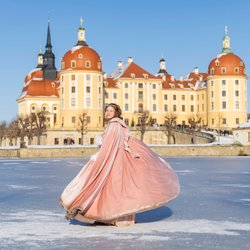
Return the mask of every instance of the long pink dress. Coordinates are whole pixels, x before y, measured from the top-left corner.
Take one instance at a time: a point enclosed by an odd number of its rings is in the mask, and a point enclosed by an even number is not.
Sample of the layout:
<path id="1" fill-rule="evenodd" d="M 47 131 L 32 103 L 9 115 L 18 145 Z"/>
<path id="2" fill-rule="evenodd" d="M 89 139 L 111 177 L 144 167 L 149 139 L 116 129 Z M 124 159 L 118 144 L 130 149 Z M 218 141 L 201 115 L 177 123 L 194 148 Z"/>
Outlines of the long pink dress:
<path id="1" fill-rule="evenodd" d="M 148 210 L 162 206 L 177 196 L 180 192 L 180 188 L 178 178 L 169 165 L 140 140 L 129 136 L 129 132 L 128 128 L 122 120 L 118 118 L 114 118 L 109 121 L 104 133 L 102 145 L 98 153 L 92 157 L 73 180 L 68 185 L 64 190 L 61 196 L 61 204 L 67 211 L 66 217 L 88 222 L 100 221 L 113 224 L 124 223 L 131 224 L 134 218 L 134 214 L 143 211 Z"/>

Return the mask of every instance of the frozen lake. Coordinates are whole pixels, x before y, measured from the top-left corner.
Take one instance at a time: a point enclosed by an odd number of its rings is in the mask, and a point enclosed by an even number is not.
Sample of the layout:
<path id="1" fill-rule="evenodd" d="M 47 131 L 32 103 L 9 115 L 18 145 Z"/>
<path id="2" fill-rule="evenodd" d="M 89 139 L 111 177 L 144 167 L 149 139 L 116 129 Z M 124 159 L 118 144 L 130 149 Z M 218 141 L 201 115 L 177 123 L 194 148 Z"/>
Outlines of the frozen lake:
<path id="1" fill-rule="evenodd" d="M 123 250 L 134 249 L 139 250 L 164 249 L 175 250 L 216 249 L 221 250 L 238 249 L 242 250 L 249 249 L 250 237 L 250 157 L 215 157 L 211 158 L 199 157 L 187 157 L 183 158 L 170 158 L 166 159 L 179 176 L 181 185 L 181 193 L 179 197 L 164 207 L 143 213 L 137 215 L 137 224 L 127 228 L 119 228 L 111 226 L 92 225 L 82 224 L 75 221 L 70 222 L 64 219 L 64 211 L 58 204 L 58 199 L 63 189 L 78 172 L 87 161 L 87 159 L 0 159 L 0 249 L 116 249 Z"/>

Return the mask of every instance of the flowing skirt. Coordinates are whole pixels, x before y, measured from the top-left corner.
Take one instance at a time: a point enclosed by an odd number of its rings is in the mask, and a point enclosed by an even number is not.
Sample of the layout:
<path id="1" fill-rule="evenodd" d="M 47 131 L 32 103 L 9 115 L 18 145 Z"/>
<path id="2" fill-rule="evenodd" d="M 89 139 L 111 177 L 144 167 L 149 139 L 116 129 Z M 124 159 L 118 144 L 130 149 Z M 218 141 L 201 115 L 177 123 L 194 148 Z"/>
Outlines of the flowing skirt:
<path id="1" fill-rule="evenodd" d="M 61 204 L 67 211 L 67 217 L 92 223 L 97 221 L 120 226 L 133 224 L 135 214 L 139 212 L 156 208 L 165 204 L 176 197 L 180 193 L 180 188 L 178 178 L 168 163 L 161 158 L 142 142 L 135 138 L 130 137 L 128 142 L 129 144 L 129 150 L 125 150 L 123 145 L 108 147 L 102 150 L 86 164 L 78 174 L 68 185 L 64 190 L 61 196 Z"/>

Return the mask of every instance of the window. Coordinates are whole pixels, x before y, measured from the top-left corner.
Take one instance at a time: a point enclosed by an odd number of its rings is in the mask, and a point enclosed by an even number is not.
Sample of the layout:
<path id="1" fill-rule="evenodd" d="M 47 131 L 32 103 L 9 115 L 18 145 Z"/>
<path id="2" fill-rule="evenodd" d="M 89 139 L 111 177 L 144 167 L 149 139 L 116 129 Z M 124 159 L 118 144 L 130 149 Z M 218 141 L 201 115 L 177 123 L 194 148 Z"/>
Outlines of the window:
<path id="1" fill-rule="evenodd" d="M 250 132 L 248 132 L 248 142 L 250 142 Z"/>
<path id="2" fill-rule="evenodd" d="M 182 112 L 185 112 L 185 105 L 182 105 Z"/>
<path id="3" fill-rule="evenodd" d="M 237 85 L 239 85 L 239 80 L 235 80 L 235 85 L 239 86 Z"/>
<path id="4" fill-rule="evenodd" d="M 176 112 L 177 110 L 177 106 L 175 105 L 173 105 L 173 111 Z"/>
<path id="5" fill-rule="evenodd" d="M 128 97 L 128 93 L 125 93 L 124 96 L 125 99 L 128 99 L 129 95 Z"/>
<path id="6" fill-rule="evenodd" d="M 129 104 L 126 103 L 125 106 L 125 111 L 128 111 L 129 109 Z"/>
<path id="7" fill-rule="evenodd" d="M 212 90 L 211 92 L 211 98 L 215 97 L 214 96 L 214 92 Z"/>
<path id="8" fill-rule="evenodd" d="M 211 68 L 210 70 L 210 74 L 213 75 L 214 75 L 214 68 Z"/>
<path id="9" fill-rule="evenodd" d="M 204 111 L 204 104 L 202 104 L 202 111 Z"/>
<path id="10" fill-rule="evenodd" d="M 90 138 L 90 143 L 91 145 L 94 144 L 94 138 Z"/>
<path id="11" fill-rule="evenodd" d="M 86 75 L 86 80 L 89 81 L 91 80 L 91 75 L 89 74 Z"/>
<path id="12" fill-rule="evenodd" d="M 214 125 L 214 118 L 212 118 L 211 123 L 212 121 L 212 125 Z"/>
<path id="13" fill-rule="evenodd" d="M 86 93 L 91 93 L 91 87 L 90 86 L 86 86 Z"/>
<path id="14" fill-rule="evenodd" d="M 74 68 L 76 67 L 76 62 L 75 61 L 71 61 L 71 67 Z"/>
<path id="15" fill-rule="evenodd" d="M 223 101 L 222 104 L 222 109 L 226 109 L 226 101 Z"/>
<path id="16" fill-rule="evenodd" d="M 71 75 L 71 80 L 74 81 L 75 81 L 75 75 Z"/>
<path id="17" fill-rule="evenodd" d="M 235 109 L 237 109 L 238 111 L 239 107 L 239 101 L 236 101 L 235 104 Z"/>
<path id="18" fill-rule="evenodd" d="M 239 124 L 239 118 L 236 118 L 236 124 Z"/>
<path id="19" fill-rule="evenodd" d="M 57 111 L 57 107 L 55 105 L 53 108 L 54 111 Z"/>
<path id="20" fill-rule="evenodd" d="M 42 109 L 42 111 L 46 111 L 47 107 L 46 109 L 46 106 L 43 106 Z"/>
<path id="21" fill-rule="evenodd" d="M 124 84 L 125 88 L 128 88 L 128 83 L 126 83 Z"/>
<path id="22" fill-rule="evenodd" d="M 182 101 L 185 101 L 185 95 L 182 95 Z"/>
<path id="23" fill-rule="evenodd" d="M 101 94 L 101 87 L 98 88 L 98 93 Z"/>
<path id="24" fill-rule="evenodd" d="M 192 95 L 190 95 L 190 100 L 193 101 L 194 100 L 194 96 Z"/>
<path id="25" fill-rule="evenodd" d="M 212 80 L 211 83 L 211 87 L 213 87 L 214 82 Z"/>
<path id="26" fill-rule="evenodd" d="M 91 97 L 86 97 L 86 107 L 91 107 Z"/>
<path id="27" fill-rule="evenodd" d="M 32 112 L 35 112 L 36 108 L 37 107 L 33 106 L 31 108 Z"/>
<path id="28" fill-rule="evenodd" d="M 82 54 L 78 54 L 78 59 L 82 59 L 83 57 L 83 55 Z"/>
<path id="29" fill-rule="evenodd" d="M 168 95 L 166 94 L 164 94 L 164 100 L 168 100 Z"/>
<path id="30" fill-rule="evenodd" d="M 117 99 L 117 93 L 113 93 L 113 99 Z"/>
<path id="31" fill-rule="evenodd" d="M 108 99 L 109 97 L 109 93 L 107 92 L 105 92 L 105 98 Z"/>
<path id="32" fill-rule="evenodd" d="M 77 98 L 73 97 L 71 99 L 71 106 L 74 107 L 76 106 L 76 99 Z"/>
<path id="33" fill-rule="evenodd" d="M 173 95 L 173 100 L 176 100 L 176 95 Z"/>
<path id="34" fill-rule="evenodd" d="M 54 114 L 53 118 L 55 118 L 53 120 L 55 121 L 53 121 L 55 125 L 57 122 L 57 114 Z"/>
<path id="35" fill-rule="evenodd" d="M 76 90 L 75 86 L 72 86 L 71 89 L 71 93 L 75 93 L 76 91 Z"/>
<path id="36" fill-rule="evenodd" d="M 238 97 L 239 97 L 239 91 L 237 89 L 235 92 L 235 96 Z"/>
<path id="37" fill-rule="evenodd" d="M 97 64 L 97 68 L 100 69 L 101 69 L 101 62 L 98 62 Z"/>
<path id="38" fill-rule="evenodd" d="M 194 105 L 191 105 L 190 107 L 190 111 L 193 112 L 194 112 Z"/>
<path id="39" fill-rule="evenodd" d="M 138 88 L 143 88 L 143 84 L 141 83 L 139 83 L 138 86 Z"/>
<path id="40" fill-rule="evenodd" d="M 237 74 L 239 74 L 239 68 L 237 67 L 234 68 L 234 73 Z"/>
<path id="41" fill-rule="evenodd" d="M 214 110 L 214 102 L 211 102 L 211 110 Z"/>
<path id="42" fill-rule="evenodd" d="M 86 118 L 86 122 L 89 123 L 90 123 L 91 119 L 90 120 L 90 116 L 87 116 Z"/>
<path id="43" fill-rule="evenodd" d="M 125 117 L 124 122 L 128 127 L 129 125 L 129 120 L 130 119 L 126 118 Z"/>
<path id="44" fill-rule="evenodd" d="M 57 145 L 59 144 L 59 138 L 54 138 L 54 144 Z"/>
<path id="45" fill-rule="evenodd" d="M 222 124 L 225 125 L 226 125 L 226 118 L 223 118 L 222 120 Z"/>
<path id="46" fill-rule="evenodd" d="M 85 63 L 85 67 L 88 68 L 92 67 L 91 66 L 91 62 L 90 61 L 86 61 Z"/>
<path id="47" fill-rule="evenodd" d="M 140 91 L 138 93 L 138 99 L 141 100 L 143 99 L 143 93 L 144 92 Z"/>
<path id="48" fill-rule="evenodd" d="M 144 104 L 140 103 L 138 105 L 138 110 L 139 112 L 143 112 L 143 105 Z"/>
<path id="49" fill-rule="evenodd" d="M 64 94 L 64 87 L 61 87 L 61 93 Z"/>
<path id="50" fill-rule="evenodd" d="M 202 94 L 202 100 L 204 100 L 204 94 Z"/>
<path id="51" fill-rule="evenodd" d="M 226 91 L 224 89 L 222 92 L 222 96 L 225 97 L 226 95 Z"/>
<path id="52" fill-rule="evenodd" d="M 226 80 L 222 80 L 222 85 L 225 86 L 226 84 Z"/>
<path id="53" fill-rule="evenodd" d="M 156 104 L 153 104 L 153 110 L 155 113 L 156 109 Z"/>
<path id="54" fill-rule="evenodd" d="M 156 94 L 153 94 L 152 96 L 153 100 L 156 100 Z"/>
<path id="55" fill-rule="evenodd" d="M 226 73 L 226 67 L 222 67 L 221 69 L 221 73 L 224 74 Z"/>
<path id="56" fill-rule="evenodd" d="M 166 103 L 164 106 L 164 111 L 167 112 L 168 112 L 168 105 Z"/>
<path id="57" fill-rule="evenodd" d="M 75 123 L 76 122 L 76 118 L 77 117 L 73 116 L 71 118 L 72 123 Z"/>
<path id="58" fill-rule="evenodd" d="M 156 89 L 156 84 L 152 84 L 152 88 L 155 89 Z"/>

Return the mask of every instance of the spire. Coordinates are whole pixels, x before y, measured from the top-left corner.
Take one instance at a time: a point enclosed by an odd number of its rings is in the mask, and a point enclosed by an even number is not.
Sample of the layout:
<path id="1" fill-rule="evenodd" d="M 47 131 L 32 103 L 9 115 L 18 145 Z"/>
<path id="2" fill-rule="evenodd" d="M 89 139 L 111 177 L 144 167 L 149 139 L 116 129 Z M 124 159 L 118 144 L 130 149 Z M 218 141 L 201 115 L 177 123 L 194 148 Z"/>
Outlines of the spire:
<path id="1" fill-rule="evenodd" d="M 78 41 L 76 45 L 77 46 L 88 46 L 86 42 L 85 33 L 85 29 L 83 27 L 83 19 L 81 16 L 80 21 L 80 27 L 78 29 Z"/>
<path id="2" fill-rule="evenodd" d="M 164 58 L 162 57 L 164 56 L 162 56 L 159 62 L 160 64 L 160 69 L 158 73 L 159 74 L 167 74 L 166 67 L 166 62 Z"/>
<path id="3" fill-rule="evenodd" d="M 40 51 L 37 57 L 38 59 L 37 69 L 38 68 L 42 68 L 43 66 L 43 56 L 42 51 L 40 46 Z"/>
<path id="4" fill-rule="evenodd" d="M 223 46 L 222 53 L 232 53 L 230 45 L 230 37 L 228 35 L 228 29 L 226 25 L 225 27 L 225 31 L 224 31 L 225 33 L 223 39 Z"/>
<path id="5" fill-rule="evenodd" d="M 56 78 L 56 72 L 55 61 L 55 57 L 52 51 L 51 37 L 50 30 L 50 20 L 48 19 L 47 37 L 46 47 L 45 45 L 46 50 L 43 56 L 43 63 L 44 79 L 48 79 L 55 80 Z"/>
<path id="6" fill-rule="evenodd" d="M 50 22 L 48 19 L 47 37 L 46 50 L 46 51 L 49 50 L 47 51 L 52 51 L 51 39 L 50 30 Z"/>

